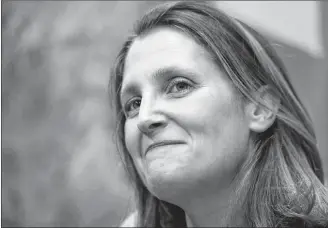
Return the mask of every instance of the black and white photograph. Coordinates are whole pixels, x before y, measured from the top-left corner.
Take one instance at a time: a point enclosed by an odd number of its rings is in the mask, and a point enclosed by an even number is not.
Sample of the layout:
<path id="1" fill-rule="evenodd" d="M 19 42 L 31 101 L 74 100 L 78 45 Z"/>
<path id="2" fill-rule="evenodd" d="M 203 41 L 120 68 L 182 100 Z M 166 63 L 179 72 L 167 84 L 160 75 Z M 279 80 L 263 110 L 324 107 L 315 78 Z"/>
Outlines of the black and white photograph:
<path id="1" fill-rule="evenodd" d="M 328 1 L 44 1 L 2 0 L 1 5 L 1 227 L 239 227 L 328 228 Z"/>

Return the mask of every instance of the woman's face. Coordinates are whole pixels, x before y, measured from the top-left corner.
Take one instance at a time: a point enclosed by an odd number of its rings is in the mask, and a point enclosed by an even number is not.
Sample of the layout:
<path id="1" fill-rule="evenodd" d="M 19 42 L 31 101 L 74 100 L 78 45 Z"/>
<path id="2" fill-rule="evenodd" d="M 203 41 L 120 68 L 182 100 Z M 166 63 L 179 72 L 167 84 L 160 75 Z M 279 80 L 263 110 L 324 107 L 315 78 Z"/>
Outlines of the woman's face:
<path id="1" fill-rule="evenodd" d="M 160 198 L 169 201 L 175 195 L 188 194 L 189 190 L 199 193 L 206 191 L 215 191 L 219 188 L 225 188 L 233 178 L 245 156 L 249 133 L 247 122 L 242 106 L 231 83 L 227 77 L 213 61 L 208 53 L 190 37 L 179 31 L 169 28 L 158 28 L 145 36 L 134 41 L 127 55 L 121 93 L 121 102 L 126 116 L 125 129 L 125 141 L 128 151 L 131 155 L 140 176 L 149 190 Z"/>

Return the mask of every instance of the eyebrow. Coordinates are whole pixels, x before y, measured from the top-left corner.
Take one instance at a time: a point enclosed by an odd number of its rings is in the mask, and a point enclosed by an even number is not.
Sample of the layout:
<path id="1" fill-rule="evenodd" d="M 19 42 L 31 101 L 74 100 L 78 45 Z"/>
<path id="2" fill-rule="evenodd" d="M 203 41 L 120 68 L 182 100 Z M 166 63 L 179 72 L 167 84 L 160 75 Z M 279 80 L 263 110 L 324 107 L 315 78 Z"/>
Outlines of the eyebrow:
<path id="1" fill-rule="evenodd" d="M 187 69 L 175 67 L 163 67 L 165 68 L 160 68 L 155 71 L 151 76 L 151 80 L 154 81 L 164 81 L 173 76 L 192 76 L 197 74 Z M 120 98 L 122 101 L 123 96 L 127 95 L 128 94 L 134 94 L 138 92 L 138 84 L 134 83 L 136 82 L 132 82 L 127 85 L 128 86 L 122 87 L 120 94 Z"/>

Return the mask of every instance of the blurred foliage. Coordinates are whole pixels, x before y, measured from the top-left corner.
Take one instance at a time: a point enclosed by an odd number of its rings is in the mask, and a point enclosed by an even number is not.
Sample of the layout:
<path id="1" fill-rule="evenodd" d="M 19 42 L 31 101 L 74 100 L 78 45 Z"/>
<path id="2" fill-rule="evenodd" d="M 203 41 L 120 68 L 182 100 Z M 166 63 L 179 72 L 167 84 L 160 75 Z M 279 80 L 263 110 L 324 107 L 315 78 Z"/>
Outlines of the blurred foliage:
<path id="1" fill-rule="evenodd" d="M 83 1 L 79 2 L 71 1 L 3 1 L 2 8 L 2 164 L 2 226 L 116 226 L 133 207 L 132 193 L 121 166 L 112 138 L 115 124 L 111 115 L 107 88 L 110 68 L 117 53 L 124 39 L 132 28 L 134 21 L 150 8 L 159 3 L 151 1 L 147 2 Z M 289 57 L 291 52 L 301 56 L 307 56 L 286 45 L 279 49 L 281 54 L 287 56 L 286 60 L 294 76 L 293 81 L 299 91 L 305 90 L 301 95 L 310 106 L 319 108 L 314 110 L 314 116 L 319 118 L 316 123 L 321 135 L 321 140 L 325 143 L 327 121 L 321 113 L 328 113 L 327 106 L 312 103 L 327 96 L 326 92 L 316 96 L 305 87 L 328 83 L 323 77 L 314 80 L 305 76 L 316 71 L 321 75 L 327 70 L 324 60 L 310 62 L 309 56 L 302 60 Z M 311 65 L 304 72 L 304 61 Z M 321 119 L 325 125 L 320 128 Z"/>

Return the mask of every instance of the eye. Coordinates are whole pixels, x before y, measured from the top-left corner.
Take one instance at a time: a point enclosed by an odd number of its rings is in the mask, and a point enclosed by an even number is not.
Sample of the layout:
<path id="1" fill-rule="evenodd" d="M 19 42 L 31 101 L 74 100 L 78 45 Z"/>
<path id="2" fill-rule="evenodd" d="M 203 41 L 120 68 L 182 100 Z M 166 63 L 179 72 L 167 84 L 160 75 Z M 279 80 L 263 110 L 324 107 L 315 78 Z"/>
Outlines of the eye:
<path id="1" fill-rule="evenodd" d="M 127 116 L 131 116 L 132 115 L 139 110 L 139 109 L 141 105 L 141 98 L 133 98 L 131 99 L 126 103 L 124 107 L 124 111 Z"/>
<path id="2" fill-rule="evenodd" d="M 179 78 L 177 79 L 175 79 L 170 82 L 167 88 L 167 92 L 170 94 L 179 94 L 179 95 L 188 93 L 189 92 L 194 88 L 191 84 L 187 79 Z"/>

